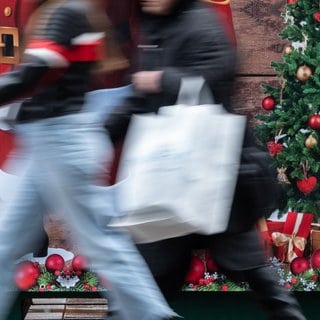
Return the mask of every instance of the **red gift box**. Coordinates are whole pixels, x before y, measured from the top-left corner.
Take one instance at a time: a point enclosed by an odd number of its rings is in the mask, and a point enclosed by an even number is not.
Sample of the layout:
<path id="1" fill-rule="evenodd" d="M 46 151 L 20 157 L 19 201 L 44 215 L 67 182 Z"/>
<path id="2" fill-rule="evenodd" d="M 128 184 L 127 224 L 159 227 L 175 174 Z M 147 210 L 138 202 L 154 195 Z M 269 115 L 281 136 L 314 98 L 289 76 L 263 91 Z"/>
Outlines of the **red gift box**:
<path id="1" fill-rule="evenodd" d="M 275 232 L 283 232 L 283 228 L 284 228 L 285 221 L 275 221 L 267 220 L 266 222 L 267 224 L 268 232 L 270 236 L 270 239 L 272 239 L 272 233 Z"/>
<path id="2" fill-rule="evenodd" d="M 283 262 L 290 263 L 294 258 L 303 256 L 304 251 L 311 228 L 311 224 L 313 221 L 313 214 L 307 213 L 303 213 L 289 212 L 285 221 L 282 232 L 276 231 L 271 233 L 272 240 L 274 244 L 277 248 L 277 258 Z"/>
<path id="3" fill-rule="evenodd" d="M 272 256 L 272 241 L 268 231 L 266 220 L 265 218 L 261 218 L 257 223 L 257 225 L 256 226 L 259 232 L 261 245 L 266 258 L 268 258 Z"/>
<path id="4" fill-rule="evenodd" d="M 282 232 L 284 224 L 284 221 L 275 221 L 267 220 L 264 218 L 260 218 L 257 224 L 257 228 L 259 232 L 263 251 L 264 251 L 265 256 L 267 259 L 272 257 L 275 255 L 275 251 L 271 235 L 272 235 L 273 232 Z"/>

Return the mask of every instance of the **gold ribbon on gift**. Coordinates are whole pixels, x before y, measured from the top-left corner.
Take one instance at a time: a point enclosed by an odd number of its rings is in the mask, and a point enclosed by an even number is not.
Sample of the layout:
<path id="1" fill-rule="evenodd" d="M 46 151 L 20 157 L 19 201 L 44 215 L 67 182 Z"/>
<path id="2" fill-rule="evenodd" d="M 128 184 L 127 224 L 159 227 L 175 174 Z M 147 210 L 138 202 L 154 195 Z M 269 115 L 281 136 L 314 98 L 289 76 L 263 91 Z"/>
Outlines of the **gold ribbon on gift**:
<path id="1" fill-rule="evenodd" d="M 227 5 L 231 3 L 229 2 L 232 0 L 221 0 L 223 1 L 215 0 L 201 0 L 201 1 L 213 4 L 223 5 Z"/>
<path id="2" fill-rule="evenodd" d="M 306 239 L 302 237 L 296 236 L 295 232 L 291 235 L 285 234 L 278 232 L 274 232 L 271 234 L 274 245 L 278 247 L 283 247 L 283 256 L 281 259 L 283 263 L 285 261 L 290 263 L 293 259 L 297 257 L 297 255 L 294 251 L 295 247 L 301 251 L 302 252 L 304 251 L 306 244 Z"/>

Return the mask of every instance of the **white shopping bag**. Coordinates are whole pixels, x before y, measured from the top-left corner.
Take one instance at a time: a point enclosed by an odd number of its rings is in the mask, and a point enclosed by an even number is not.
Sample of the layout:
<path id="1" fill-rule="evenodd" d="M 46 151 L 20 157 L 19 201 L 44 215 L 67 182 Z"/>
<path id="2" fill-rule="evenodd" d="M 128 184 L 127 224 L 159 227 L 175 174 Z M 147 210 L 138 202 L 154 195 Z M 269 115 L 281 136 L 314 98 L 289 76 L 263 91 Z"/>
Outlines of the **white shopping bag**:
<path id="1" fill-rule="evenodd" d="M 202 79 L 192 78 L 183 83 L 178 101 L 179 105 L 161 108 L 158 115 L 153 114 L 137 115 L 133 116 L 125 142 L 118 173 L 119 188 L 118 201 L 120 209 L 127 214 L 113 223 L 114 226 L 123 227 L 129 230 L 136 242 L 150 242 L 185 235 L 191 233 L 211 234 L 223 232 L 227 228 L 239 166 L 240 156 L 247 117 L 228 113 L 220 105 L 212 104 L 191 105 L 181 104 L 181 99 L 189 102 L 196 96 L 198 102 L 204 83 Z M 188 96 L 191 91 L 195 95 Z M 185 89 L 189 93 L 184 95 Z M 195 80 L 199 85 L 194 85 Z"/>

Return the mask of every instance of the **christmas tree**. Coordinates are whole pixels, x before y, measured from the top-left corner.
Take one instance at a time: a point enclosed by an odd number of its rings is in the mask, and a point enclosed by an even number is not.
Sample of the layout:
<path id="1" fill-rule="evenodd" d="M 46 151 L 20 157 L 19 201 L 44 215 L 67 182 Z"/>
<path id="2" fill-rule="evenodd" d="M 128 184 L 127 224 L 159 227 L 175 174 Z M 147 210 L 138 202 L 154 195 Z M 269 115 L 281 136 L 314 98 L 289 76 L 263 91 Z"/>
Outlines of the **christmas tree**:
<path id="1" fill-rule="evenodd" d="M 282 55 L 282 61 L 271 61 L 271 66 L 276 72 L 279 80 L 277 85 L 262 84 L 265 96 L 262 102 L 262 113 L 256 116 L 258 123 L 255 127 L 255 134 L 257 139 L 268 151 L 273 160 L 273 166 L 279 182 L 285 190 L 286 196 L 279 213 L 284 213 L 290 210 L 305 213 L 314 213 L 314 221 L 318 221 L 320 217 L 320 189 L 319 185 L 320 171 L 320 49 L 320 5 L 319 0 L 287 0 L 282 15 L 284 27 L 278 36 L 286 42 Z"/>

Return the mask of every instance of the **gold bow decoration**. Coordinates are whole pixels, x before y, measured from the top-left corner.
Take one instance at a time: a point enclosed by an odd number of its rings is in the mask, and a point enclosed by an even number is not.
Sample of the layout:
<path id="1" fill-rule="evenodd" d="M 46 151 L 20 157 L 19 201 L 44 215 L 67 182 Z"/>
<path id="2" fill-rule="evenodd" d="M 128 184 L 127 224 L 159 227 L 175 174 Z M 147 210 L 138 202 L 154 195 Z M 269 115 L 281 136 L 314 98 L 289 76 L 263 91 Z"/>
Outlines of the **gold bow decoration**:
<path id="1" fill-rule="evenodd" d="M 294 250 L 294 248 L 296 248 L 303 252 L 305 248 L 306 244 L 306 239 L 302 237 L 296 236 L 296 234 L 295 233 L 291 235 L 280 233 L 282 232 L 273 232 L 271 236 L 272 236 L 272 239 L 275 246 L 283 248 L 283 252 L 281 260 L 282 262 L 286 262 L 290 263 L 292 260 L 298 256 Z"/>
<path id="2" fill-rule="evenodd" d="M 216 0 L 203 0 L 201 1 L 213 4 L 222 5 L 226 5 L 230 4 L 230 0 L 220 0 L 222 1 Z"/>

